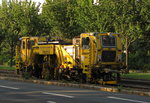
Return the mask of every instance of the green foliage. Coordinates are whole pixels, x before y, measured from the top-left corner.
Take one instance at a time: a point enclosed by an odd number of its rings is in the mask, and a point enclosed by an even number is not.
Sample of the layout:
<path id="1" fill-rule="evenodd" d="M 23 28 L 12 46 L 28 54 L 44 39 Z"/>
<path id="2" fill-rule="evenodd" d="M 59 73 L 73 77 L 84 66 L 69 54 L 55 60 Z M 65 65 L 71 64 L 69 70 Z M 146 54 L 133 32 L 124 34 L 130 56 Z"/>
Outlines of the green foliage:
<path id="1" fill-rule="evenodd" d="M 44 3 L 43 10 L 41 16 L 42 21 L 44 25 L 43 31 L 45 32 L 43 33 L 52 37 L 53 36 L 62 36 L 62 34 L 66 34 L 63 31 L 63 30 L 66 31 L 64 30 L 68 28 L 65 28 L 65 25 L 67 25 L 66 22 L 67 24 L 65 16 L 66 14 L 66 7 L 67 7 L 66 5 L 67 1 L 65 0 L 58 0 L 54 2 L 51 1 L 47 1 L 45 5 Z"/>
<path id="2" fill-rule="evenodd" d="M 144 59 L 146 53 L 149 49 L 145 49 L 145 45 L 141 46 L 136 42 L 144 36 L 148 36 L 150 31 L 150 1 L 148 0 L 99 0 L 99 5 L 92 5 L 93 0 L 47 0 L 42 7 L 42 11 L 39 13 L 41 4 L 37 4 L 31 0 L 27 1 L 9 0 L 9 2 L 3 0 L 2 5 L 0 5 L 0 55 L 0 61 L 1 63 L 10 61 L 11 66 L 13 62 L 13 58 L 15 54 L 15 47 L 19 38 L 23 36 L 49 36 L 53 38 L 59 38 L 57 39 L 68 38 L 72 38 L 78 35 L 83 32 L 117 32 L 123 34 L 123 38 L 128 37 L 130 46 L 129 44 L 130 60 L 130 67 L 133 68 L 141 67 L 145 68 L 149 68 L 148 59 Z M 8 55 L 3 56 L 4 52 Z M 137 44 L 140 47 L 136 47 Z M 141 58 L 139 57 L 144 56 Z M 145 44 L 148 45 L 148 43 Z"/>
<path id="3" fill-rule="evenodd" d="M 134 69 L 143 70 L 150 70 L 150 62 L 149 64 L 150 58 L 150 54 L 149 56 L 148 52 L 150 49 L 149 43 L 149 39 L 145 39 L 146 38 L 142 39 L 139 39 L 137 40 L 133 43 L 132 44 L 129 49 L 130 49 L 130 53 L 129 58 L 130 56 L 129 63 L 130 68 Z"/>
<path id="4" fill-rule="evenodd" d="M 0 43 L 1 49 L 5 51 L 1 51 L 0 50 L 1 54 L 5 52 L 8 54 L 9 54 L 7 58 L 9 58 L 10 64 L 11 67 L 13 64 L 13 58 L 15 54 L 15 47 L 19 38 L 19 37 L 24 36 L 30 35 L 35 36 L 33 35 L 38 35 L 38 31 L 41 29 L 37 29 L 38 27 L 38 18 L 39 4 L 37 7 L 34 2 L 30 1 L 20 1 L 20 2 L 16 0 L 11 0 L 8 2 L 5 0 L 2 3 L 1 7 L 0 5 L 0 23 L 1 37 L 3 37 L 3 43 Z"/>

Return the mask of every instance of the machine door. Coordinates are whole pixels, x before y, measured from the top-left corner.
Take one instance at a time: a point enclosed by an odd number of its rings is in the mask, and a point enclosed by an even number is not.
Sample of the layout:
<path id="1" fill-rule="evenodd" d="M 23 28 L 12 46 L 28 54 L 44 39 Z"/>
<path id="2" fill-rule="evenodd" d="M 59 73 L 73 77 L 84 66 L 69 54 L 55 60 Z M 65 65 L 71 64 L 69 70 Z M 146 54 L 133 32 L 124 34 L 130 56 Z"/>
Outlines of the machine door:
<path id="1" fill-rule="evenodd" d="M 26 52 L 27 54 L 26 49 L 26 39 L 22 39 L 21 42 L 21 57 L 23 62 L 27 61 L 26 60 Z"/>
<path id="2" fill-rule="evenodd" d="M 90 72 L 89 67 L 90 69 L 90 64 L 91 56 L 90 55 L 91 51 L 90 38 L 88 37 L 84 37 L 82 38 L 81 39 L 81 62 L 84 74 L 85 73 L 89 73 Z"/>
<path id="3" fill-rule="evenodd" d="M 21 44 L 21 55 L 22 61 L 26 63 L 27 64 L 29 59 L 32 45 L 30 39 L 28 38 L 24 38 L 26 39 L 22 39 Z"/>

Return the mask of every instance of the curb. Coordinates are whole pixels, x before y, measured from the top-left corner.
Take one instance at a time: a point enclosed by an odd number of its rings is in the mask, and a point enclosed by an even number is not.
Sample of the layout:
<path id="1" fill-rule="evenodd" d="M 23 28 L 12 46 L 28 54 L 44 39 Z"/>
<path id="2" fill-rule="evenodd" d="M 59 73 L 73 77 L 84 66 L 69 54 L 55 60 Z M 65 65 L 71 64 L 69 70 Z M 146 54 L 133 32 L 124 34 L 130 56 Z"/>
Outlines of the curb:
<path id="1" fill-rule="evenodd" d="M 134 90 L 130 91 L 132 90 L 119 89 L 114 87 L 109 87 L 97 86 L 89 84 L 81 84 L 67 83 L 52 81 L 37 80 L 28 80 L 21 78 L 4 77 L 1 77 L 0 75 L 0 80 L 12 80 L 16 81 L 27 82 L 39 84 L 50 85 L 60 86 L 71 87 L 81 88 L 88 89 L 92 89 L 102 91 L 110 92 L 123 93 L 130 94 L 134 94 L 142 96 L 150 96 L 150 92 L 147 92 Z"/>

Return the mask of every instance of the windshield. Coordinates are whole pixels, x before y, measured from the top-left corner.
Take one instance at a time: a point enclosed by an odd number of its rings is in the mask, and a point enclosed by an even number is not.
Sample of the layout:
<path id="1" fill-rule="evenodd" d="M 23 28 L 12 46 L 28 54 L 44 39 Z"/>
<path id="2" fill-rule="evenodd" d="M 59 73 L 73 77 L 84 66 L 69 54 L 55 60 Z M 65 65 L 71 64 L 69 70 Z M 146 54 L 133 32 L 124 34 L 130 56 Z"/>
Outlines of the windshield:
<path id="1" fill-rule="evenodd" d="M 103 35 L 101 41 L 102 39 L 102 46 L 112 47 L 116 46 L 116 37 L 114 36 Z"/>

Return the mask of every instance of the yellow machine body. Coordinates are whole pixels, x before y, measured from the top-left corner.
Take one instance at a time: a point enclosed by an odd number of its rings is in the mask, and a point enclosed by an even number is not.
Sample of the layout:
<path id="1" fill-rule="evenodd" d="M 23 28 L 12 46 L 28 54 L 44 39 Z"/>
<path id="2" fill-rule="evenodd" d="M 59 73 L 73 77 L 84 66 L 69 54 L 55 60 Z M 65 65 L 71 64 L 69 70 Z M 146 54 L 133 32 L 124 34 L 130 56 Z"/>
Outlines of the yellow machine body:
<path id="1" fill-rule="evenodd" d="M 114 80 L 113 73 L 120 74 L 120 72 L 124 69 L 121 57 L 122 53 L 121 37 L 120 34 L 114 33 L 83 33 L 78 37 L 73 39 L 73 44 L 69 45 L 63 44 L 58 41 L 50 41 L 45 37 L 22 37 L 21 40 L 21 45 L 16 47 L 16 69 L 19 71 L 25 72 L 32 71 L 31 75 L 40 78 L 45 78 L 47 77 L 55 79 L 62 78 L 66 78 L 70 79 L 70 78 L 78 80 L 93 81 L 106 81 L 106 83 L 115 83 Z"/>

